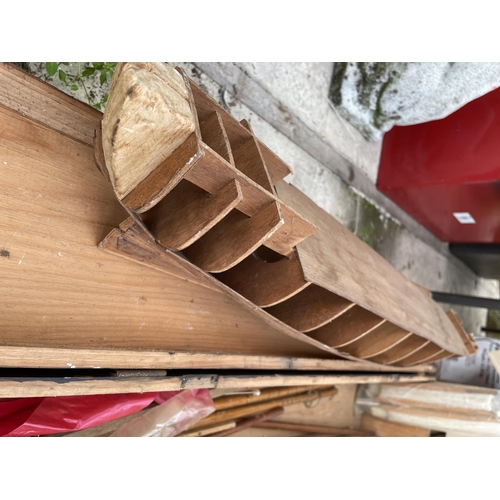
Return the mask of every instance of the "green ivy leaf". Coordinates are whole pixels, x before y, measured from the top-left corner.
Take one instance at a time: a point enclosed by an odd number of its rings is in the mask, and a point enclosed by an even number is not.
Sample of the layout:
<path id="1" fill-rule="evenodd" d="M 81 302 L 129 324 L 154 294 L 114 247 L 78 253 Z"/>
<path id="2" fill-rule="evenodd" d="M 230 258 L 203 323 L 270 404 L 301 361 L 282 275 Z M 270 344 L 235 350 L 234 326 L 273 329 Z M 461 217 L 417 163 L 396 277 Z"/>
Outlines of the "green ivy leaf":
<path id="1" fill-rule="evenodd" d="M 50 76 L 54 76 L 57 71 L 58 67 L 58 63 L 56 62 L 46 62 L 45 64 L 46 70 L 49 75 Z"/>
<path id="2" fill-rule="evenodd" d="M 66 80 L 66 74 L 63 70 L 59 69 L 58 75 L 60 80 L 65 83 L 67 83 Z"/>
<path id="3" fill-rule="evenodd" d="M 77 91 L 78 90 L 78 86 L 76 85 L 71 85 L 71 89 L 74 91 Z"/>
<path id="4" fill-rule="evenodd" d="M 102 71 L 100 75 L 100 84 L 102 85 L 107 81 L 107 77 L 106 72 Z"/>
<path id="5" fill-rule="evenodd" d="M 98 104 L 94 104 L 93 107 L 99 110 L 101 110 L 101 106 L 99 102 Z"/>
<path id="6" fill-rule="evenodd" d="M 102 100 L 102 103 L 105 104 L 108 100 L 109 95 L 107 94 L 105 94 Z"/>
<path id="7" fill-rule="evenodd" d="M 82 77 L 86 77 L 87 76 L 92 75 L 94 74 L 96 70 L 95 68 L 87 67 L 86 67 L 82 73 Z"/>
<path id="8" fill-rule="evenodd" d="M 69 62 L 62 62 L 59 64 L 62 64 L 66 66 L 69 66 Z"/>
<path id="9" fill-rule="evenodd" d="M 92 65 L 97 69 L 102 69 L 104 67 L 104 63 L 102 62 L 92 62 Z"/>

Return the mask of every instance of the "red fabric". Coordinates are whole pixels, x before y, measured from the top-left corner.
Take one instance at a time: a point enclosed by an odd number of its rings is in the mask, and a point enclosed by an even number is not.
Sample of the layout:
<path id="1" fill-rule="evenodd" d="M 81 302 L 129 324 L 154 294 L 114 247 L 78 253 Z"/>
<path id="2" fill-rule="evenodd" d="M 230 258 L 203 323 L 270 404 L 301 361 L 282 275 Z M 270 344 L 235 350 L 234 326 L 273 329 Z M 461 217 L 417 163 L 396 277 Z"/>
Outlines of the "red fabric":
<path id="1" fill-rule="evenodd" d="M 137 394 L 114 394 L 83 396 L 66 396 L 39 398 L 7 399 L 0 399 L 0 436 L 34 436 L 79 430 L 100 425 L 107 422 L 135 413 L 148 406 L 154 401 L 160 404 L 176 395 L 178 391 L 173 392 L 160 392 Z"/>

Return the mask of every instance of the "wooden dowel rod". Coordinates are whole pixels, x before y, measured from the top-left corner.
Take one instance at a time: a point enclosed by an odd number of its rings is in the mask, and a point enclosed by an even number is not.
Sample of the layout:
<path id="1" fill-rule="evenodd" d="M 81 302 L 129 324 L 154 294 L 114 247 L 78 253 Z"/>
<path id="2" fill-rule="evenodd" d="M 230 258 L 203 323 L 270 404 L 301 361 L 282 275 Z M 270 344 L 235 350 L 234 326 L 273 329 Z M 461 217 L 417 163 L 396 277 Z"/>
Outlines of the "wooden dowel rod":
<path id="1" fill-rule="evenodd" d="M 276 421 L 267 420 L 255 427 L 258 427 L 272 429 L 287 430 L 297 432 L 302 432 L 311 434 L 334 435 L 341 436 L 339 435 L 354 436 L 374 436 L 373 432 L 360 429 L 344 428 L 307 424 Z"/>
<path id="2" fill-rule="evenodd" d="M 282 397 L 300 394 L 313 389 L 318 389 L 318 386 L 301 386 L 295 387 L 274 388 L 262 390 L 260 396 L 250 395 L 239 395 L 217 398 L 214 402 L 215 410 L 217 411 L 241 406 L 270 400 Z"/>
<path id="3" fill-rule="evenodd" d="M 215 433 L 224 432 L 228 432 L 236 427 L 236 421 L 230 421 L 226 422 L 212 426 L 210 426 L 195 430 L 189 430 L 181 433 L 176 437 L 198 437 L 207 436 Z"/>
<path id="4" fill-rule="evenodd" d="M 206 417 L 198 422 L 195 428 L 205 427 L 211 425 L 222 422 L 251 416 L 256 415 L 276 407 L 283 406 L 287 406 L 298 403 L 307 402 L 326 397 L 335 395 L 338 390 L 334 387 L 328 389 L 307 391 L 307 393 L 279 398 L 264 402 L 252 404 L 226 410 L 218 411 Z"/>
<path id="5" fill-rule="evenodd" d="M 243 420 L 234 427 L 228 430 L 224 430 L 211 435 L 210 437 L 224 437 L 232 435 L 238 432 L 247 428 L 253 427 L 257 427 L 262 424 L 266 420 L 280 416 L 284 411 L 284 407 L 279 407 L 269 410 L 269 411 L 255 417 L 251 417 Z"/>

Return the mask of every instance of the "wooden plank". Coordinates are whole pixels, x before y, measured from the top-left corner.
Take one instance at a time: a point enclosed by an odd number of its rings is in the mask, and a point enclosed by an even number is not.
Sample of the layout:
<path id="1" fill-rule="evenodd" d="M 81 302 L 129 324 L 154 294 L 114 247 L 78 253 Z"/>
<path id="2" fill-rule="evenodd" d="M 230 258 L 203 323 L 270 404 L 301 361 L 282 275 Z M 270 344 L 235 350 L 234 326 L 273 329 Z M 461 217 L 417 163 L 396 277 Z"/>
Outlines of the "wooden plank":
<path id="1" fill-rule="evenodd" d="M 392 422 L 372 416 L 368 414 L 363 414 L 361 426 L 365 430 L 374 432 L 379 437 L 429 437 L 430 433 L 430 429 Z"/>
<path id="2" fill-rule="evenodd" d="M 240 187 L 236 180 L 232 181 L 217 193 L 213 195 L 209 195 L 203 190 L 188 181 L 182 180 L 163 200 L 150 210 L 143 214 L 142 219 L 155 238 L 162 246 L 176 250 L 182 250 L 199 239 L 219 222 L 243 199 Z"/>
<path id="3" fill-rule="evenodd" d="M 200 123 L 200 129 L 202 141 L 225 160 L 234 166 L 234 159 L 228 137 L 223 125 L 222 120 L 218 111 L 215 111 Z"/>
<path id="4" fill-rule="evenodd" d="M 267 308 L 267 312 L 299 331 L 307 332 L 320 327 L 326 323 L 341 315 L 354 306 L 352 303 L 322 288 L 311 285 L 293 296 L 287 300 L 271 307 Z"/>
<path id="5" fill-rule="evenodd" d="M 384 352 L 400 343 L 411 336 L 412 334 L 390 323 L 385 322 L 360 339 L 343 347 L 346 351 L 362 359 L 369 359 Z"/>
<path id="6" fill-rule="evenodd" d="M 458 332 L 464 343 L 470 355 L 472 355 L 476 353 L 478 349 L 477 345 L 474 341 L 471 335 L 466 332 L 463 327 L 463 324 L 461 319 L 453 309 L 449 309 L 446 314 Z"/>
<path id="7" fill-rule="evenodd" d="M 219 280 L 258 306 L 263 307 L 269 307 L 288 299 L 311 284 L 303 279 L 302 269 L 295 254 L 290 259 L 282 258 L 275 262 L 265 262 L 252 254 L 235 267 L 217 276 Z"/>
<path id="8" fill-rule="evenodd" d="M 107 240 L 102 242 L 101 248 L 106 251 L 110 251 L 116 255 L 123 254 L 126 258 L 154 268 L 168 274 L 172 273 L 172 268 L 176 274 L 181 267 L 198 276 L 203 280 L 207 280 L 248 310 L 262 320 L 269 326 L 289 337 L 334 355 L 348 359 L 356 359 L 347 354 L 342 354 L 292 328 L 275 318 L 228 287 L 211 275 L 203 271 L 198 267 L 168 249 L 164 249 L 155 243 L 153 239 L 146 235 L 138 226 L 134 225 L 120 235 L 121 244 L 117 245 L 113 240 L 108 247 Z M 292 346 L 287 340 L 283 348 Z M 300 356 L 304 356 L 305 351 L 301 351 Z M 276 354 L 267 352 L 259 354 Z M 238 321 L 232 324 L 238 325 Z M 286 354 L 281 351 L 281 355 Z"/>
<path id="9" fill-rule="evenodd" d="M 464 355 L 468 353 L 459 334 L 440 306 L 395 269 L 370 247 L 358 238 L 300 191 L 281 180 L 276 186 L 277 194 L 283 202 L 299 212 L 319 228 L 316 232 L 296 247 L 306 280 L 331 291 L 368 310 L 405 330 L 410 331 L 437 344 L 441 347 L 456 354 Z"/>
<path id="10" fill-rule="evenodd" d="M 337 384 L 380 383 L 403 382 L 428 382 L 435 378 L 425 374 L 404 375 L 399 374 L 353 375 L 328 375 L 314 376 L 310 375 L 298 376 L 274 375 L 232 376 L 219 376 L 212 374 L 210 375 L 168 376 L 164 378 L 148 378 L 72 379 L 65 378 L 55 379 L 0 379 L 0 397 L 5 398 L 36 397 L 43 397 L 77 395 L 134 393 L 172 391 L 201 388 L 209 389 L 222 388 L 240 389 L 250 387 L 265 387 L 315 385 L 321 386 Z"/>
<path id="11" fill-rule="evenodd" d="M 394 363 L 407 357 L 420 348 L 429 343 L 427 340 L 412 334 L 409 338 L 405 339 L 401 342 L 381 354 L 370 359 L 373 361 L 379 363 Z"/>
<path id="12" fill-rule="evenodd" d="M 328 345 L 341 348 L 357 340 L 366 335 L 382 324 L 385 320 L 374 314 L 358 306 L 354 305 L 350 308 L 332 322 L 308 333 L 310 336 Z"/>
<path id="13" fill-rule="evenodd" d="M 425 365 L 410 368 L 373 365 L 358 361 L 351 361 L 340 359 L 302 358 L 270 356 L 192 352 L 176 352 L 165 350 L 105 348 L 83 348 L 31 346 L 27 345 L 1 345 L 0 350 L 0 367 L 9 368 L 23 367 L 36 368 L 59 368 L 66 369 L 70 366 L 80 369 L 97 368 L 131 369 L 135 368 L 150 369 L 231 369 L 289 371 L 345 371 L 370 372 L 427 373 L 432 374 L 436 371 L 433 366 Z"/>
<path id="14" fill-rule="evenodd" d="M 5 345 L 24 344 L 51 347 L 93 347 L 134 348 L 269 355 L 321 356 L 321 350 L 288 337 L 246 308 L 214 290 L 214 283 L 201 287 L 184 277 L 178 278 L 100 251 L 97 244 L 128 215 L 116 199 L 111 186 L 96 168 L 92 147 L 24 118 L 16 112 L 0 108 L 0 155 L 4 175 L 0 192 L 0 242 L 9 258 L 0 258 L 0 278 L 4 292 L 0 307 L 0 342 Z"/>
<path id="15" fill-rule="evenodd" d="M 253 252 L 284 223 L 277 203 L 272 203 L 250 218 L 237 211 L 233 210 L 208 232 L 184 251 L 185 256 L 193 263 L 207 272 L 216 273 L 225 271 L 239 263 Z"/>
<path id="16" fill-rule="evenodd" d="M 83 143 L 92 146 L 93 142 L 94 132 L 102 117 L 102 113 L 94 108 L 71 97 L 47 83 L 29 74 L 12 64 L 1 62 L 0 67 L 0 105 L 12 110 L 29 119 L 61 133 Z"/>

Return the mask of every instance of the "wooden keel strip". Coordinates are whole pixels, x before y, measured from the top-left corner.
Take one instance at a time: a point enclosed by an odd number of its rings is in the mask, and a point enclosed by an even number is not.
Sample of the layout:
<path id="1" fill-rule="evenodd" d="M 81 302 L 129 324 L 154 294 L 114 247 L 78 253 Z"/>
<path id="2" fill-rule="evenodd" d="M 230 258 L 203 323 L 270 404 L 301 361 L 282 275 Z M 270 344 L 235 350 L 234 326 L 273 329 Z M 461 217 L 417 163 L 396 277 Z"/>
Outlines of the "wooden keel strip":
<path id="1" fill-rule="evenodd" d="M 199 239 L 226 216 L 242 199 L 242 194 L 238 183 L 235 179 L 229 183 L 216 194 L 210 195 L 205 191 L 186 180 L 182 180 L 161 202 L 143 215 L 142 219 L 155 238 L 162 246 L 176 250 L 182 250 Z"/>
<path id="2" fill-rule="evenodd" d="M 301 267 L 295 254 L 289 259 L 283 258 L 275 262 L 264 262 L 253 254 L 229 270 L 218 275 L 219 280 L 255 304 L 260 307 L 270 307 L 288 299 L 311 284 L 304 280 Z"/>
<path id="3" fill-rule="evenodd" d="M 272 203 L 250 219 L 236 210 L 232 211 L 205 235 L 184 251 L 185 256 L 193 263 L 207 272 L 216 273 L 226 271 L 240 262 L 247 257 L 254 251 L 282 225 L 283 221 L 277 203 Z"/>
<path id="4" fill-rule="evenodd" d="M 311 337 L 332 347 L 338 348 L 343 347 L 357 340 L 366 335 L 385 322 L 385 320 L 357 305 L 354 305 L 333 321 L 315 330 L 308 333 Z"/>
<path id="5" fill-rule="evenodd" d="M 355 305 L 343 298 L 320 287 L 312 284 L 287 300 L 267 309 L 268 313 L 295 329 L 302 332 L 308 332 L 324 325 L 354 306 Z"/>

